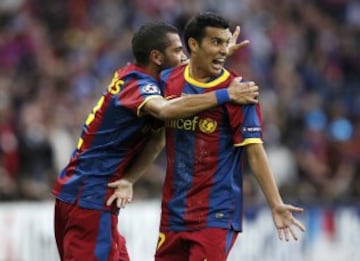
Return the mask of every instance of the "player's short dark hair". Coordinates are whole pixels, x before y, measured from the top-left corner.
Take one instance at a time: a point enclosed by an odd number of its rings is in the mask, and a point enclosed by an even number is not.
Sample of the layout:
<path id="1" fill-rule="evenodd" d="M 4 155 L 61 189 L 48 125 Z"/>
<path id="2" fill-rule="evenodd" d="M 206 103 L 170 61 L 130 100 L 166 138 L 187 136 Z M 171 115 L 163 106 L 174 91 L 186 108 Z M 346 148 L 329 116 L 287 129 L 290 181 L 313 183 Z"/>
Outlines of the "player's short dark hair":
<path id="1" fill-rule="evenodd" d="M 135 33 L 132 39 L 132 49 L 133 55 L 137 64 L 143 66 L 148 65 L 149 61 L 149 56 L 152 50 L 156 50 L 163 51 L 167 48 L 169 44 L 167 34 L 170 33 L 174 33 L 178 34 L 177 28 L 169 24 L 161 22 L 156 22 L 152 23 L 148 23 L 141 26 Z"/>
<path id="2" fill-rule="evenodd" d="M 193 38 L 200 43 L 202 43 L 201 42 L 205 35 L 205 31 L 206 27 L 210 27 L 221 28 L 226 29 L 230 27 L 230 25 L 228 21 L 222 17 L 218 15 L 211 12 L 203 12 L 205 13 L 201 13 L 189 20 L 185 27 L 184 35 L 184 39 L 187 50 L 190 54 L 191 51 L 189 46 L 188 43 L 189 38 Z"/>

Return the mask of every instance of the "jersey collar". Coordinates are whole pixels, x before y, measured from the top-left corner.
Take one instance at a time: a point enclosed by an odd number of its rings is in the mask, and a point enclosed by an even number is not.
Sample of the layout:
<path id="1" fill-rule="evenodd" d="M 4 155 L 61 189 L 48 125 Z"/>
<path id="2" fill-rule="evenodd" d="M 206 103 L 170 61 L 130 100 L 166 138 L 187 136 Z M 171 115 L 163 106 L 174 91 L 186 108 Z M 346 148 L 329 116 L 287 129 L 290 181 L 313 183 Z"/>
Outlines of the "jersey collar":
<path id="1" fill-rule="evenodd" d="M 190 72 L 189 65 L 190 64 L 186 65 L 184 72 L 184 77 L 187 82 L 198 87 L 207 88 L 213 87 L 227 80 L 230 75 L 230 73 L 224 68 L 219 76 L 212 80 L 208 82 L 204 83 L 205 82 L 200 82 L 194 79 L 190 76 Z"/>

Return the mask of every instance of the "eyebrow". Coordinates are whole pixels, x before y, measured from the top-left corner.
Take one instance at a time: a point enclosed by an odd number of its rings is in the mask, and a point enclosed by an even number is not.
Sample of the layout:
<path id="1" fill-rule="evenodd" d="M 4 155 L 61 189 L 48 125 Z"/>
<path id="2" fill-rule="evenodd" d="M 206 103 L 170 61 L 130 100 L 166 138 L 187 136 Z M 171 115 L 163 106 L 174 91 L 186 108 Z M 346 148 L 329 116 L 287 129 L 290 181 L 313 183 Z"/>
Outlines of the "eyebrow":
<path id="1" fill-rule="evenodd" d="M 222 42 L 228 42 L 232 39 L 231 38 L 230 36 L 228 39 L 226 39 L 219 37 L 216 36 L 214 37 L 209 38 L 212 40 L 216 40 Z"/>

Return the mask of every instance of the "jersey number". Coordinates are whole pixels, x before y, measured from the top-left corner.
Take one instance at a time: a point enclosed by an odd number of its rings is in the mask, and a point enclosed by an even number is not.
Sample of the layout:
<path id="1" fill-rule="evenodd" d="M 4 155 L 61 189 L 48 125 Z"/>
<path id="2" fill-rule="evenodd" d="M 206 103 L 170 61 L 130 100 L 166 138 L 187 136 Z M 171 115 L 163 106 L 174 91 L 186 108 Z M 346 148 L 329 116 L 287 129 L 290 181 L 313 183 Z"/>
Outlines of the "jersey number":
<path id="1" fill-rule="evenodd" d="M 114 76 L 111 82 L 108 87 L 108 91 L 113 95 L 114 95 L 120 92 L 121 87 L 124 83 L 124 81 L 119 79 L 118 78 L 118 74 L 117 71 L 114 75 Z"/>
<path id="2" fill-rule="evenodd" d="M 119 79 L 118 78 L 118 73 L 116 72 L 111 82 L 108 87 L 108 92 L 109 92 L 113 95 L 114 95 L 120 92 L 121 87 L 124 83 L 124 81 Z M 88 126 L 92 123 L 95 118 L 95 116 L 96 112 L 100 109 L 104 102 L 105 98 L 105 96 L 102 96 L 94 107 L 91 112 L 88 116 L 85 123 L 87 127 Z M 79 151 L 83 143 L 83 140 L 80 136 L 80 138 L 77 145 L 77 148 Z"/>
<path id="3" fill-rule="evenodd" d="M 104 102 L 105 98 L 103 95 L 98 101 L 97 103 L 93 108 L 91 112 L 88 116 L 85 123 L 87 125 L 85 126 L 89 126 L 92 123 L 95 118 L 95 116 L 96 112 L 100 109 Z M 83 143 L 83 140 L 80 136 L 80 138 L 77 145 L 77 148 L 79 151 Z"/>

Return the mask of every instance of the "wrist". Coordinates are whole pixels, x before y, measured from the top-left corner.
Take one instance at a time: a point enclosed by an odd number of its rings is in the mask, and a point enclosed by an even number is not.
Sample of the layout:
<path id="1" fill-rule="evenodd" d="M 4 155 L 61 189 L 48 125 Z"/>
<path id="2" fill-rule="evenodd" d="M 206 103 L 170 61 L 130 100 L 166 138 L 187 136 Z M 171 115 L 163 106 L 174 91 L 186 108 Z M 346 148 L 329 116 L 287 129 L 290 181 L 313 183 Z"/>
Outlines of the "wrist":
<path id="1" fill-rule="evenodd" d="M 270 201 L 269 206 L 272 211 L 278 210 L 277 209 L 282 207 L 284 204 L 281 200 L 280 202 L 276 202 L 272 203 Z"/>
<path id="2" fill-rule="evenodd" d="M 131 185 L 134 185 L 135 181 L 134 179 L 128 177 L 124 177 L 122 178 L 123 182 L 125 182 Z"/>
<path id="3" fill-rule="evenodd" d="M 215 94 L 217 101 L 217 103 L 220 105 L 231 101 L 228 89 L 220 89 L 222 90 L 217 90 L 216 89 Z"/>

